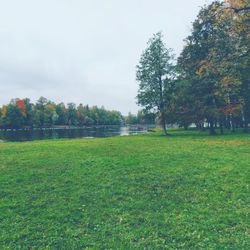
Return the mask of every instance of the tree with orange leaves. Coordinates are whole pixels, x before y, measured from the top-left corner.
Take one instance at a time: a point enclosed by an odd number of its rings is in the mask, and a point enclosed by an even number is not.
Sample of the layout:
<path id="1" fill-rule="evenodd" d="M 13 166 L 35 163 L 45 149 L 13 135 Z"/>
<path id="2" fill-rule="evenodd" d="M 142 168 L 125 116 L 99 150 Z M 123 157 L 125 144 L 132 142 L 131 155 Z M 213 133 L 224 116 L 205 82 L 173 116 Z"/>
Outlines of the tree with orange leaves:
<path id="1" fill-rule="evenodd" d="M 24 100 L 19 99 L 15 99 L 17 100 L 15 101 L 17 106 L 18 106 L 20 110 L 23 115 L 24 116 L 25 116 L 25 112 L 26 106 Z"/>

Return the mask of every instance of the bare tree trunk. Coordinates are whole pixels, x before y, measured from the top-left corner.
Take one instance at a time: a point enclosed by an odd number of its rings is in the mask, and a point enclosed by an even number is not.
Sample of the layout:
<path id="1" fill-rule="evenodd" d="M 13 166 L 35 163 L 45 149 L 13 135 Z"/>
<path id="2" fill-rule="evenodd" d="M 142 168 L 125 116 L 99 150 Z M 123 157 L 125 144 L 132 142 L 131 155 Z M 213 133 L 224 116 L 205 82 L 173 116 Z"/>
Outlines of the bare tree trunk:
<path id="1" fill-rule="evenodd" d="M 163 132 L 166 137 L 168 135 L 166 125 L 166 118 L 164 112 L 161 112 L 161 123 Z"/>
<path id="2" fill-rule="evenodd" d="M 220 132 L 222 136 L 224 133 L 223 124 L 221 121 L 220 126 Z"/>
<path id="3" fill-rule="evenodd" d="M 248 126 L 248 122 L 246 118 L 245 117 L 244 111 L 242 109 L 242 115 L 243 125 L 244 131 L 243 129 L 244 133 L 248 133 L 249 131 Z"/>
<path id="4" fill-rule="evenodd" d="M 212 120 L 209 124 L 210 126 L 209 127 L 210 131 L 210 135 L 216 135 L 216 131 L 214 127 L 214 123 Z"/>
<path id="5" fill-rule="evenodd" d="M 205 127 L 204 122 L 201 122 L 200 125 L 200 131 L 204 131 L 203 132 L 206 130 Z"/>
<path id="6" fill-rule="evenodd" d="M 162 79 L 161 74 L 159 77 L 159 83 L 160 99 L 160 109 L 161 123 L 164 135 L 167 136 L 166 122 L 165 107 L 163 99 L 163 94 Z"/>
<path id="7" fill-rule="evenodd" d="M 230 112 L 229 119 L 230 117 L 230 130 L 231 132 L 235 132 L 235 130 L 233 122 L 233 116 Z"/>

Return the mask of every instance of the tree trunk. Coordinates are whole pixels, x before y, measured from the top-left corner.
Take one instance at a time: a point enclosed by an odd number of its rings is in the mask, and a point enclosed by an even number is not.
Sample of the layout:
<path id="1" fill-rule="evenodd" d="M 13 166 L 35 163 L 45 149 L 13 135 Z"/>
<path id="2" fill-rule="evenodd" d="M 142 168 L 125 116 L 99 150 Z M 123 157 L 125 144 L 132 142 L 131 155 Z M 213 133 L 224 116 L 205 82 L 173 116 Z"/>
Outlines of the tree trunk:
<path id="1" fill-rule="evenodd" d="M 161 123 L 163 132 L 166 137 L 168 135 L 166 125 L 166 118 L 164 112 L 161 112 Z"/>
<path id="2" fill-rule="evenodd" d="M 201 122 L 200 125 L 200 131 L 204 132 L 205 131 L 206 131 L 205 127 L 204 122 Z"/>
<path id="3" fill-rule="evenodd" d="M 220 126 L 220 132 L 222 136 L 224 133 L 223 124 L 221 121 Z"/>
<path id="4" fill-rule="evenodd" d="M 209 123 L 210 125 L 209 130 L 210 128 L 210 135 L 216 135 L 216 132 L 214 126 L 214 122 L 213 121 Z"/>
<path id="5" fill-rule="evenodd" d="M 243 125 L 244 131 L 243 129 L 244 133 L 248 133 L 249 131 L 248 125 L 248 121 L 245 117 L 244 111 L 242 109 L 242 117 Z"/>
<path id="6" fill-rule="evenodd" d="M 233 116 L 231 113 L 229 117 L 230 117 L 230 130 L 233 134 L 235 131 L 235 126 L 233 118 Z"/>

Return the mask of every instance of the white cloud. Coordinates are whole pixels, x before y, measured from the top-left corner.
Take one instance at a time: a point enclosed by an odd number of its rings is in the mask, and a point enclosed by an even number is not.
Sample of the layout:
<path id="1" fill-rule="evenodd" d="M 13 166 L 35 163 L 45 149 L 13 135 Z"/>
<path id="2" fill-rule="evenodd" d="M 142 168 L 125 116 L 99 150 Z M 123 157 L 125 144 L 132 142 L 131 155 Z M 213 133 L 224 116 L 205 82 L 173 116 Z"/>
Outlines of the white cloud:
<path id="1" fill-rule="evenodd" d="M 188 35 L 191 24 L 198 12 L 199 7 L 210 1 L 202 0 L 192 0 L 188 1 L 178 0 L 129 0 L 125 1 L 111 0 L 102 1 L 98 0 L 45 0 L 41 1 L 27 0 L 10 0 L 1 2 L 0 7 L 0 104 L 6 103 L 13 97 L 28 97 L 35 101 L 42 95 L 54 101 L 74 102 L 78 103 L 103 105 L 107 108 L 121 110 L 124 114 L 130 111 L 136 112 L 138 108 L 136 104 L 137 84 L 135 80 L 135 66 L 138 62 L 141 52 L 145 48 L 147 40 L 155 33 L 161 30 L 164 33 L 167 45 L 179 53 L 183 45 L 183 39 Z"/>

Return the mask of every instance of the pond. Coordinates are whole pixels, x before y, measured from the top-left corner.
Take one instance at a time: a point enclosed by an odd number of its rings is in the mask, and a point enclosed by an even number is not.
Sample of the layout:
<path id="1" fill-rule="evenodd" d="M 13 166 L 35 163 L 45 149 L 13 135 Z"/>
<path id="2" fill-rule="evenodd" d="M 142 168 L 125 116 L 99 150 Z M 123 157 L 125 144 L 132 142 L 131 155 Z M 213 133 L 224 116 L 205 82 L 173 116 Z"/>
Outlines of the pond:
<path id="1" fill-rule="evenodd" d="M 128 126 L 124 127 L 116 126 L 100 126 L 80 128 L 50 128 L 34 129 L 12 130 L 0 130 L 0 142 L 9 141 L 28 141 L 48 139 L 72 138 L 98 138 L 118 136 L 134 135 L 136 134 L 147 133 L 147 129 L 154 127 L 149 125 L 142 126 Z"/>

